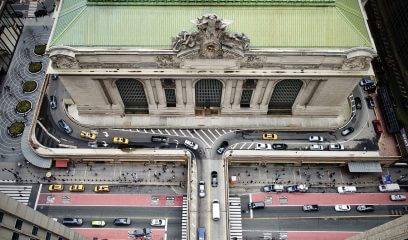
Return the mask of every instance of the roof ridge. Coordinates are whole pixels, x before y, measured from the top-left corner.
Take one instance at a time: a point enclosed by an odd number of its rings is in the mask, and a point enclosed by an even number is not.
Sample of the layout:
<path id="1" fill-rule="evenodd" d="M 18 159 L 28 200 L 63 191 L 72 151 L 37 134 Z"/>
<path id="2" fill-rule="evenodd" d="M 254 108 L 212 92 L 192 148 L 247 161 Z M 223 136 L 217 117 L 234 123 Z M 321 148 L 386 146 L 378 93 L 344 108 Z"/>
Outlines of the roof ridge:
<path id="1" fill-rule="evenodd" d="M 370 44 L 370 41 L 368 41 L 361 31 L 359 31 L 357 27 L 348 19 L 338 7 L 337 10 L 340 14 L 345 20 L 346 21 L 351 25 L 355 32 L 362 37 L 362 39 L 367 43 L 365 44 Z"/>
<path id="2" fill-rule="evenodd" d="M 337 0 L 336 3 L 337 6 L 345 11 L 349 12 L 349 13 L 354 15 L 359 18 L 362 18 L 361 13 L 361 12 L 349 7 L 343 3 L 341 1 Z"/>
<path id="3" fill-rule="evenodd" d="M 52 45 L 62 37 L 62 36 L 73 23 L 79 19 L 79 18 L 83 13 L 87 7 L 86 8 L 86 4 L 81 11 L 73 18 L 57 36 L 54 36 L 52 41 L 50 45 Z M 74 9 L 76 10 L 80 9 L 78 8 Z"/>
<path id="4" fill-rule="evenodd" d="M 82 7 L 86 7 L 87 6 L 86 1 L 80 1 L 74 4 L 70 7 L 66 9 L 62 8 L 63 9 L 60 13 L 59 17 L 69 13 L 78 9 Z"/>

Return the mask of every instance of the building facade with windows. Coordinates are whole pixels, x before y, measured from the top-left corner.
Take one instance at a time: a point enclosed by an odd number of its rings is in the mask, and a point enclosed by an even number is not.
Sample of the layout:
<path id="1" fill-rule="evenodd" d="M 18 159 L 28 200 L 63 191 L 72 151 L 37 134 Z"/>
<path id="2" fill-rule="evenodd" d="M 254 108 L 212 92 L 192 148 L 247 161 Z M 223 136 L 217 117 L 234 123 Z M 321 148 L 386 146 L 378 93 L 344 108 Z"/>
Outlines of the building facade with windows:
<path id="1" fill-rule="evenodd" d="M 348 98 L 361 77 L 371 75 L 370 61 L 376 53 L 358 0 L 295 0 L 279 1 L 275 0 L 255 1 L 242 0 L 226 1 L 204 1 L 120 0 L 116 1 L 96 0 L 62 0 L 47 50 L 52 63 L 47 72 L 57 75 L 71 97 L 64 100 L 79 122 L 92 125 L 137 126 L 150 123 L 157 126 L 177 125 L 178 119 L 188 116 L 192 124 L 181 122 L 184 127 L 220 125 L 229 121 L 237 121 L 229 124 L 241 127 L 254 127 L 253 119 L 263 119 L 256 127 L 267 127 L 272 118 L 282 128 L 291 128 L 291 120 L 318 119 L 328 128 L 338 127 L 350 118 L 351 110 Z"/>
<path id="2" fill-rule="evenodd" d="M 15 240 L 86 240 L 77 233 L 54 220 L 13 199 L 2 193 L 0 193 L 0 239 Z"/>

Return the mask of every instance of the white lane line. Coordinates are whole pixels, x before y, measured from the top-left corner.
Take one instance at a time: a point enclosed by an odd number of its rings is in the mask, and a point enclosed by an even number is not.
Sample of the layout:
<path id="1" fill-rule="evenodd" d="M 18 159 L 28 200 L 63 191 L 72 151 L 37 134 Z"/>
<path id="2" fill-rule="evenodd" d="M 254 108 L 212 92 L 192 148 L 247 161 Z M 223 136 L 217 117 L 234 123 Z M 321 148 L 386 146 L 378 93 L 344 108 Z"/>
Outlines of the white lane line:
<path id="1" fill-rule="evenodd" d="M 208 131 L 216 140 L 217 138 L 210 130 L 209 128 Z"/>
<path id="2" fill-rule="evenodd" d="M 230 148 L 231 149 L 235 149 L 235 147 L 239 144 L 235 143 L 237 144 L 233 144 Z"/>
<path id="3" fill-rule="evenodd" d="M 190 132 L 192 131 L 187 130 L 187 131 L 191 136 L 192 137 L 194 138 L 194 135 Z M 195 131 L 195 130 L 194 129 L 194 131 Z"/>
<path id="4" fill-rule="evenodd" d="M 179 136 L 175 130 L 173 128 L 172 130 L 176 136 Z"/>
<path id="5" fill-rule="evenodd" d="M 229 132 L 234 132 L 234 130 L 229 130 Z"/>
<path id="6" fill-rule="evenodd" d="M 35 200 L 34 210 L 36 210 L 38 203 L 39 198 L 42 188 L 42 182 L 39 187 L 39 189 L 37 193 L 36 202 Z"/>
<path id="7" fill-rule="evenodd" d="M 147 133 L 147 131 L 148 130 L 144 129 L 144 132 Z"/>
<path id="8" fill-rule="evenodd" d="M 167 134 L 167 135 L 171 135 L 169 131 L 166 129 L 165 130 Z"/>
<path id="9" fill-rule="evenodd" d="M 154 130 L 152 128 L 151 130 L 152 134 L 155 134 Z"/>
<path id="10" fill-rule="evenodd" d="M 221 136 L 223 135 L 219 133 L 217 129 L 214 129 L 219 136 Z"/>
<path id="11" fill-rule="evenodd" d="M 244 143 L 240 148 L 240 149 L 244 149 L 242 148 L 248 143 Z"/>
<path id="12" fill-rule="evenodd" d="M 225 135 L 227 133 L 223 128 L 222 130 Z"/>
<path id="13" fill-rule="evenodd" d="M 163 134 L 160 129 L 157 129 L 160 134 L 163 135 Z"/>
<path id="14" fill-rule="evenodd" d="M 194 131 L 201 140 L 210 148 L 212 147 L 203 139 L 201 135 L 200 136 L 196 130 L 194 130 Z"/>
<path id="15" fill-rule="evenodd" d="M 214 141 L 210 138 L 208 136 L 205 132 L 205 130 L 204 132 L 201 128 L 201 132 L 212 142 L 210 143 L 214 143 Z"/>
<path id="16" fill-rule="evenodd" d="M 251 149 L 251 147 L 254 146 L 252 145 L 256 143 L 252 142 L 247 149 Z"/>
<path id="17" fill-rule="evenodd" d="M 185 138 L 186 137 L 185 133 L 180 129 L 179 130 L 182 134 Z"/>
<path id="18" fill-rule="evenodd" d="M 253 216 L 253 211 L 251 207 L 250 209 L 250 217 L 252 220 Z M 252 194 L 249 194 L 249 203 L 252 203 Z"/>
<path id="19" fill-rule="evenodd" d="M 138 129 L 136 129 L 136 132 L 140 132 L 140 130 Z"/>

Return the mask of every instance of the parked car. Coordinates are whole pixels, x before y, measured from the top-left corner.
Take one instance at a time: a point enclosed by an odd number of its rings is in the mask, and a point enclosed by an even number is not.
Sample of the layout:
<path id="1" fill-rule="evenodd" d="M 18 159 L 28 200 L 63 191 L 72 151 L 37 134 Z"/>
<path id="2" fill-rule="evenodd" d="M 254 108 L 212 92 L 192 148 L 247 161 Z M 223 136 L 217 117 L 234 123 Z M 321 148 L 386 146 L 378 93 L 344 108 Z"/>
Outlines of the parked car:
<path id="1" fill-rule="evenodd" d="M 108 145 L 106 141 L 91 141 L 93 142 L 88 142 L 88 146 L 92 148 L 104 147 L 108 147 Z"/>
<path id="2" fill-rule="evenodd" d="M 252 202 L 248 204 L 249 209 L 258 209 L 265 208 L 265 203 L 261 201 L 259 202 Z"/>
<path id="3" fill-rule="evenodd" d="M 341 135 L 344 136 L 346 136 L 352 133 L 353 131 L 354 133 L 354 128 L 350 127 L 349 127 L 347 128 L 346 128 L 341 131 Z"/>
<path id="4" fill-rule="evenodd" d="M 367 85 L 363 87 L 363 90 L 367 92 L 368 93 L 375 93 L 376 89 L 376 85 Z"/>
<path id="5" fill-rule="evenodd" d="M 73 132 L 72 128 L 62 119 L 58 121 L 58 126 L 64 130 L 66 132 L 64 133 L 71 134 Z"/>
<path id="6" fill-rule="evenodd" d="M 109 186 L 107 185 L 97 185 L 96 187 L 95 185 L 94 192 L 98 193 L 105 192 L 110 192 Z"/>
<path id="7" fill-rule="evenodd" d="M 390 196 L 390 199 L 393 201 L 405 201 L 406 199 L 406 195 L 400 194 L 394 194 Z"/>
<path id="8" fill-rule="evenodd" d="M 164 219 L 152 219 L 150 225 L 153 226 L 160 227 L 164 227 L 166 224 L 166 220 Z"/>
<path id="9" fill-rule="evenodd" d="M 378 187 L 380 192 L 393 192 L 400 191 L 400 187 L 399 184 L 393 183 L 389 184 L 379 185 L 379 187 Z"/>
<path id="10" fill-rule="evenodd" d="M 302 210 L 306 212 L 313 211 L 317 211 L 319 210 L 319 206 L 317 205 L 304 205 L 302 208 Z"/>
<path id="11" fill-rule="evenodd" d="M 340 186 L 337 188 L 338 192 L 339 193 L 355 193 L 357 190 L 355 186 Z"/>
<path id="12" fill-rule="evenodd" d="M 274 133 L 263 133 L 262 135 L 262 139 L 265 140 L 276 140 L 278 139 L 278 135 Z"/>
<path id="13" fill-rule="evenodd" d="M 329 146 L 329 150 L 336 151 L 340 150 L 344 150 L 344 148 L 345 150 L 344 145 L 340 144 L 330 144 Z"/>
<path id="14" fill-rule="evenodd" d="M 89 132 L 85 131 L 81 131 L 80 134 L 81 138 L 87 138 L 85 139 L 95 140 L 96 138 L 96 134 Z"/>
<path id="15" fill-rule="evenodd" d="M 163 143 L 167 143 L 168 142 L 168 138 L 164 136 L 152 136 L 151 138 L 151 142 Z"/>
<path id="16" fill-rule="evenodd" d="M 308 148 L 312 151 L 322 151 L 324 150 L 324 146 L 319 144 L 315 144 L 313 145 L 312 145 Z"/>
<path id="17" fill-rule="evenodd" d="M 374 205 L 358 205 L 356 208 L 357 211 L 360 212 L 372 212 L 376 209 L 374 209 Z"/>
<path id="18" fill-rule="evenodd" d="M 373 84 L 375 83 L 374 80 L 370 79 L 370 77 L 364 77 L 360 80 L 360 84 L 359 82 L 360 86 L 374 85 Z"/>
<path id="19" fill-rule="evenodd" d="M 104 227 L 106 225 L 105 221 L 99 220 L 94 220 L 91 222 L 91 226 L 94 227 Z"/>
<path id="20" fill-rule="evenodd" d="M 70 185 L 69 190 L 71 192 L 84 192 L 85 188 L 84 185 L 80 184 L 81 185 Z"/>
<path id="21" fill-rule="evenodd" d="M 204 181 L 200 181 L 199 184 L 199 195 L 201 198 L 205 197 L 206 193 L 205 192 L 205 183 Z"/>
<path id="22" fill-rule="evenodd" d="M 118 137 L 114 137 L 113 139 L 113 143 L 116 144 L 129 144 L 129 139 L 127 138 Z"/>
<path id="23" fill-rule="evenodd" d="M 375 105 L 372 97 L 371 96 L 367 96 L 365 99 L 368 107 L 370 109 L 374 109 L 375 107 Z"/>
<path id="24" fill-rule="evenodd" d="M 42 17 L 47 15 L 47 11 L 44 9 L 40 9 L 34 12 L 35 17 Z"/>
<path id="25" fill-rule="evenodd" d="M 283 192 L 284 190 L 284 186 L 280 184 L 273 184 L 269 185 L 265 185 L 261 190 L 264 192 Z"/>
<path id="26" fill-rule="evenodd" d="M 49 101 L 50 108 L 54 110 L 57 109 L 57 98 L 53 95 L 51 95 Z"/>
<path id="27" fill-rule="evenodd" d="M 355 102 L 356 109 L 361 109 L 362 107 L 361 99 L 358 97 L 356 97 L 354 98 Z"/>
<path id="28" fill-rule="evenodd" d="M 378 119 L 372 121 L 372 122 L 374 129 L 377 134 L 381 134 L 383 132 L 380 120 L 376 120 Z"/>
<path id="29" fill-rule="evenodd" d="M 63 218 L 62 224 L 70 226 L 80 226 L 84 223 L 83 222 L 82 218 Z"/>
<path id="30" fill-rule="evenodd" d="M 199 146 L 195 143 L 191 141 L 186 139 L 184 143 L 185 146 L 191 149 L 196 150 L 197 150 Z"/>
<path id="31" fill-rule="evenodd" d="M 218 175 L 216 171 L 212 171 L 211 174 L 211 183 L 212 187 L 216 187 L 218 186 L 218 182 L 217 175 Z"/>
<path id="32" fill-rule="evenodd" d="M 51 77 L 51 79 L 55 81 L 59 79 L 57 78 L 59 78 L 57 74 L 52 74 Z"/>
<path id="33" fill-rule="evenodd" d="M 283 143 L 279 143 L 275 144 L 272 144 L 272 148 L 275 150 L 286 150 L 288 147 L 288 145 Z"/>
<path id="34" fill-rule="evenodd" d="M 130 218 L 116 218 L 113 223 L 115 225 L 122 226 L 126 226 L 131 224 L 131 222 Z"/>
<path id="35" fill-rule="evenodd" d="M 144 237 L 151 235 L 151 229 L 149 228 L 145 228 L 141 229 L 136 229 L 132 232 L 129 232 L 129 235 L 131 235 L 135 237 L 135 238 Z"/>
<path id="36" fill-rule="evenodd" d="M 51 192 L 60 192 L 64 190 L 64 189 L 63 185 L 59 184 L 51 184 L 53 185 L 49 185 L 48 190 Z"/>
<path id="37" fill-rule="evenodd" d="M 288 186 L 287 189 L 288 192 L 305 192 L 309 189 L 308 188 L 306 185 L 302 184 L 298 184 L 296 185 Z"/>
<path id="38" fill-rule="evenodd" d="M 217 153 L 221 155 L 221 153 L 222 155 L 228 146 L 229 145 L 227 141 L 223 141 L 219 148 L 217 149 Z"/>
<path id="39" fill-rule="evenodd" d="M 198 227 L 198 240 L 205 240 L 205 234 L 206 236 L 205 232 L 205 228 L 204 227 L 200 227 L 199 229 Z"/>
<path id="40" fill-rule="evenodd" d="M 309 139 L 310 142 L 323 142 L 324 140 L 324 138 L 320 136 L 310 136 Z"/>
<path id="41" fill-rule="evenodd" d="M 351 211 L 351 209 L 350 205 L 335 205 L 335 211 L 340 212 L 346 212 Z"/>
<path id="42" fill-rule="evenodd" d="M 257 143 L 255 149 L 256 150 L 272 150 L 272 148 L 271 144 L 259 143 Z"/>

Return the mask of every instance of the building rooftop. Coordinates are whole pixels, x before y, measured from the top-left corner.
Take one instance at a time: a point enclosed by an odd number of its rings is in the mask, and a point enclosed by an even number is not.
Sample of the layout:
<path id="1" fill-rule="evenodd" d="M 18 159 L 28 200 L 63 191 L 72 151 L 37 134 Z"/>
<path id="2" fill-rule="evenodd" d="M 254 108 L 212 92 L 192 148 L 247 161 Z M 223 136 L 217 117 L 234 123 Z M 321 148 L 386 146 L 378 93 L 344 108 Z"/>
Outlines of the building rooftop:
<path id="1" fill-rule="evenodd" d="M 56 46 L 87 47 L 124 47 L 167 49 L 171 49 L 171 40 L 182 31 L 195 31 L 196 27 L 190 21 L 206 14 L 216 14 L 223 19 L 232 21 L 227 30 L 231 32 L 245 33 L 249 37 L 251 48 L 339 48 L 372 47 L 368 33 L 358 0 L 214 0 L 210 1 L 198 0 L 118 0 L 114 1 L 100 0 L 63 0 L 61 8 L 49 47 Z"/>

